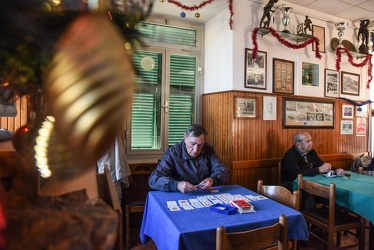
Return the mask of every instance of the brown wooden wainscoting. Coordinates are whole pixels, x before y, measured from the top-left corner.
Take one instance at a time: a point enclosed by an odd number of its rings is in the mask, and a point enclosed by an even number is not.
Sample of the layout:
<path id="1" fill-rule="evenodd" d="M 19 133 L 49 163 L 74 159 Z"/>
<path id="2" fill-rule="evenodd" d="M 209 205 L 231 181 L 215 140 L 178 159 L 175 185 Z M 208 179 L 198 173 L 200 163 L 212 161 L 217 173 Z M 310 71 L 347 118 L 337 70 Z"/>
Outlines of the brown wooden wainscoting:
<path id="1" fill-rule="evenodd" d="M 279 163 L 281 162 L 281 158 L 273 158 L 271 159 L 246 160 L 244 161 L 233 161 L 232 164 L 230 183 L 234 184 L 238 184 L 249 189 L 253 191 L 257 191 L 257 181 L 262 179 L 265 185 L 280 185 L 280 172 Z M 320 155 L 320 158 L 325 162 L 331 163 L 333 167 L 345 169 L 349 169 L 355 158 L 363 154 L 368 154 L 366 153 L 344 153 L 340 154 Z"/>

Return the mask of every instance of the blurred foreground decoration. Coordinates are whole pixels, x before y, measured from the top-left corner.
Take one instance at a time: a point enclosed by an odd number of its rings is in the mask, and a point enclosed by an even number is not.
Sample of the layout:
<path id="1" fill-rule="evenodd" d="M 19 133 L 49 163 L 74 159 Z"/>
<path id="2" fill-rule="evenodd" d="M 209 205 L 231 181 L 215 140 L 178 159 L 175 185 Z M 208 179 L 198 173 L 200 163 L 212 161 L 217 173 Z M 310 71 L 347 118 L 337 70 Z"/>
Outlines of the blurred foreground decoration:
<path id="1" fill-rule="evenodd" d="M 63 144 L 68 146 L 74 160 L 82 168 L 93 166 L 97 160 L 109 147 L 113 142 L 118 132 L 122 127 L 131 102 L 133 87 L 134 72 L 131 61 L 124 48 L 125 42 L 107 17 L 96 14 L 86 14 L 76 19 L 61 37 L 57 44 L 55 53 L 47 71 L 44 89 L 48 112 L 55 118 L 55 131 Z"/>
<path id="2" fill-rule="evenodd" d="M 9 69 L 0 72 L 0 78 L 13 86 L 24 87 L 25 79 L 18 74 L 9 74 L 12 68 L 34 68 L 35 71 L 27 71 L 35 82 L 26 81 L 42 94 L 39 99 L 44 101 L 36 120 L 30 122 L 31 131 L 18 131 L 23 133 L 27 132 L 15 147 L 18 151 L 32 160 L 35 165 L 42 164 L 45 177 L 49 175 L 45 168 L 49 167 L 52 174 L 63 178 L 78 174 L 88 168 L 96 166 L 96 161 L 111 145 L 131 110 L 131 100 L 134 84 L 134 70 L 131 53 L 141 42 L 141 37 L 135 26 L 149 16 L 153 5 L 153 0 L 106 0 L 90 1 L 96 3 L 96 9 L 91 9 L 85 2 L 77 1 L 83 8 L 70 8 L 69 1 L 62 1 L 53 6 L 49 1 L 5 0 L 0 3 L 1 38 L 0 51 L 7 48 L 20 45 L 24 54 L 31 55 L 26 58 L 15 52 L 11 52 L 16 61 L 6 61 L 7 53 L 0 53 L 0 62 L 8 63 Z M 48 134 L 44 133 L 46 124 L 50 125 Z M 33 56 L 28 50 L 34 51 L 37 55 Z M 22 95 L 35 93 L 18 93 Z M 40 155 L 46 159 L 41 160 Z"/>

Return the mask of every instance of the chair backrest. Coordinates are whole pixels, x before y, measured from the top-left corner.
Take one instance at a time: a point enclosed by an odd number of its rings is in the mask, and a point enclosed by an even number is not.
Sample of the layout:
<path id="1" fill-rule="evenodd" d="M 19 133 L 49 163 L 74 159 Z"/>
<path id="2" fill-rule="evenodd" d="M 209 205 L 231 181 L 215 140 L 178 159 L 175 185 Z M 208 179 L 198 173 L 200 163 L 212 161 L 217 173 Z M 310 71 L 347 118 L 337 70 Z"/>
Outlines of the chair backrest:
<path id="1" fill-rule="evenodd" d="M 305 180 L 303 179 L 301 174 L 299 174 L 298 177 L 298 190 L 302 198 L 302 192 L 304 191 L 312 195 L 324 198 L 329 200 L 329 221 L 333 223 L 335 219 L 335 203 L 336 187 L 334 183 L 332 183 L 328 186 L 323 185 L 309 180 Z"/>
<path id="2" fill-rule="evenodd" d="M 268 185 L 263 185 L 263 181 L 262 180 L 258 180 L 257 187 L 257 193 L 258 193 L 269 198 L 285 205 L 291 207 L 296 210 L 299 210 L 300 202 L 300 198 L 299 191 L 297 190 L 293 191 L 293 193 L 292 193 L 286 188 L 282 186 Z"/>
<path id="3" fill-rule="evenodd" d="M 148 181 L 149 177 L 153 170 L 157 167 L 157 163 L 144 163 L 140 164 L 130 164 L 130 168 L 131 174 L 129 177 L 129 187 L 126 188 L 126 194 L 147 194 L 150 190 L 148 183 Z"/>
<path id="4" fill-rule="evenodd" d="M 279 222 L 271 226 L 265 227 L 243 232 L 226 233 L 226 228 L 222 226 L 217 227 L 216 234 L 216 250 L 226 250 L 233 249 L 237 250 L 258 249 L 265 249 L 270 246 L 270 247 L 274 247 L 274 243 L 278 241 L 278 249 L 284 250 L 287 249 L 287 229 L 288 223 L 287 218 L 283 213 L 279 218 Z"/>

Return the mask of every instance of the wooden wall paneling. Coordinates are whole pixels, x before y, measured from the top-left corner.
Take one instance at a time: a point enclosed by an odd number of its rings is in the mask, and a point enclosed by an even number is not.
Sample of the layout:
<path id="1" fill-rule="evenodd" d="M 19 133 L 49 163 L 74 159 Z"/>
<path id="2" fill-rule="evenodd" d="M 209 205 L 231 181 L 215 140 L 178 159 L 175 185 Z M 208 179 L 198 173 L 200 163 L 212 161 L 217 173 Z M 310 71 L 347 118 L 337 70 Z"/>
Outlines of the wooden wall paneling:
<path id="1" fill-rule="evenodd" d="M 293 137 L 296 132 L 305 130 L 311 134 L 313 141 L 315 150 L 321 155 L 368 152 L 368 136 L 356 136 L 356 117 L 352 118 L 354 125 L 354 135 L 340 135 L 340 123 L 342 119 L 342 104 L 346 104 L 345 100 L 337 99 L 291 96 L 300 99 L 331 100 L 335 101 L 335 126 L 333 129 L 305 128 L 299 128 L 285 129 L 282 125 L 282 98 L 290 95 L 277 95 L 270 93 L 256 93 L 241 91 L 229 91 L 224 92 L 205 94 L 203 97 L 203 123 L 209 134 L 207 142 L 213 144 L 214 148 L 224 164 L 230 168 L 231 174 L 231 181 L 250 187 L 252 179 L 251 175 L 258 176 L 262 173 L 267 179 L 268 170 L 260 169 L 261 173 L 251 171 L 232 169 L 233 162 L 250 160 L 265 159 L 282 158 L 284 154 L 293 144 Z M 257 97 L 258 110 L 258 115 L 256 119 L 234 119 L 234 96 L 246 96 Z M 262 117 L 262 96 L 277 96 L 277 117 L 276 121 L 264 121 Z M 346 166 L 350 160 L 346 160 L 346 162 L 336 162 L 337 166 Z"/>

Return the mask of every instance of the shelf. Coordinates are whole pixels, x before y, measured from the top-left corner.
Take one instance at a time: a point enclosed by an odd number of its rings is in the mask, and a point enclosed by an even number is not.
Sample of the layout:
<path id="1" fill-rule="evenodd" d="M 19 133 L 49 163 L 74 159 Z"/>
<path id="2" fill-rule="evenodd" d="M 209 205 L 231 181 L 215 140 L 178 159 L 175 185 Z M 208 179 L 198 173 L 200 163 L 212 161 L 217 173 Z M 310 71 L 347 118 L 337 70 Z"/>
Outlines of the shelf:
<path id="1" fill-rule="evenodd" d="M 349 51 L 353 58 L 354 57 L 358 59 L 362 58 L 366 58 L 367 56 L 367 54 L 364 54 L 352 51 Z M 346 55 L 346 54 L 343 50 L 342 54 Z"/>
<path id="2" fill-rule="evenodd" d="M 313 36 L 307 34 L 303 35 L 299 35 L 287 33 L 280 31 L 276 31 L 282 38 L 293 41 L 297 42 L 297 43 L 305 41 L 313 37 Z M 261 28 L 260 27 L 259 32 L 262 36 L 266 35 L 270 33 L 270 30 L 266 28 Z"/>

